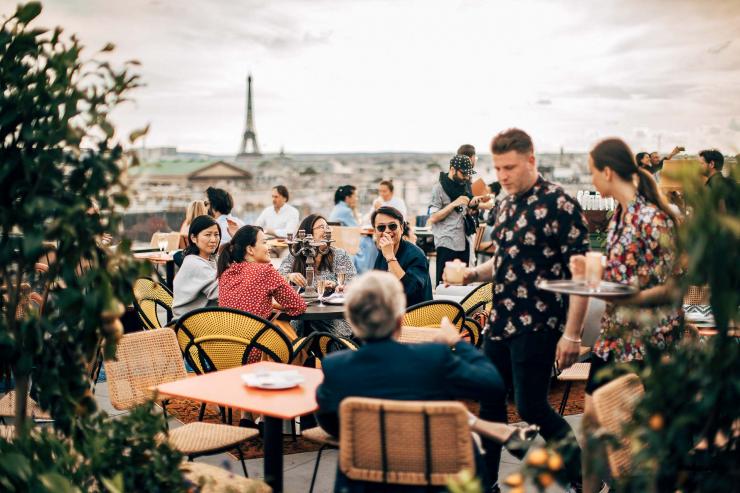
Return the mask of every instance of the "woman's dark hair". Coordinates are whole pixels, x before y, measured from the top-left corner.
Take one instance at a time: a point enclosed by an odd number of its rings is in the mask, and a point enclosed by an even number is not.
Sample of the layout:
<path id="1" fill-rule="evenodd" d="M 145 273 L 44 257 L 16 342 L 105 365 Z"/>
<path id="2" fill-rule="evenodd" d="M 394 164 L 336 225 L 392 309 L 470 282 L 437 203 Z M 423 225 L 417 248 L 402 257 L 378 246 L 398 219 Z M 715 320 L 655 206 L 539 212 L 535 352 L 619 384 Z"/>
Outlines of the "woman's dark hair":
<path id="1" fill-rule="evenodd" d="M 402 236 L 408 236 L 409 232 L 409 227 L 408 223 L 404 219 L 403 214 L 397 209 L 393 207 L 387 206 L 382 206 L 375 210 L 371 215 L 371 223 L 375 228 L 375 222 L 376 218 L 379 214 L 383 214 L 391 217 L 399 221 L 402 227 Z"/>
<path id="2" fill-rule="evenodd" d="M 233 198 L 228 192 L 220 188 L 208 187 L 206 192 L 209 202 L 210 209 L 225 215 L 229 215 L 233 207 Z"/>
<path id="3" fill-rule="evenodd" d="M 245 225 L 236 232 L 229 242 L 221 246 L 217 264 L 217 277 L 220 277 L 223 272 L 229 268 L 232 263 L 239 263 L 245 261 L 246 248 L 249 246 L 255 246 L 258 234 L 263 228 L 251 225 Z"/>
<path id="4" fill-rule="evenodd" d="M 351 196 L 355 191 L 356 187 L 352 185 L 343 185 L 338 187 L 335 193 L 334 199 L 334 203 L 337 204 L 340 202 L 345 201 L 345 199 Z"/>
<path id="5" fill-rule="evenodd" d="M 289 201 L 289 192 L 286 186 L 282 185 L 278 185 L 274 187 L 274 190 L 280 195 L 285 198 L 286 201 Z"/>
<path id="6" fill-rule="evenodd" d="M 299 225 L 297 230 L 303 230 L 307 234 L 312 234 L 314 225 L 319 219 L 327 220 L 322 215 L 318 214 L 311 214 L 303 219 Z M 332 271 L 334 258 L 334 253 L 333 248 L 329 248 L 325 253 L 322 253 L 322 260 L 316 268 L 316 272 L 321 271 Z M 305 276 L 306 272 L 306 261 L 305 256 L 294 256 L 292 271 L 300 273 Z"/>
<path id="7" fill-rule="evenodd" d="M 649 155 L 649 153 L 647 152 L 640 152 L 635 155 L 636 164 L 639 167 L 643 166 L 641 164 L 643 158 L 647 155 Z"/>
<path id="8" fill-rule="evenodd" d="M 217 226 L 219 234 L 219 239 L 221 236 L 221 232 L 220 227 L 215 219 L 208 215 L 201 215 L 194 218 L 190 225 L 188 233 L 188 245 L 183 252 L 183 257 L 192 254 L 199 254 L 199 249 L 192 239 L 192 236 L 197 236 L 200 232 L 213 226 Z"/>
<path id="9" fill-rule="evenodd" d="M 671 218 L 675 228 L 678 224 L 676 216 L 670 208 L 665 198 L 660 192 L 654 179 L 648 171 L 638 166 L 629 147 L 623 140 L 616 138 L 608 138 L 600 142 L 591 150 L 590 155 L 596 168 L 601 171 L 607 167 L 613 170 L 619 177 L 628 182 L 633 182 L 634 175 L 638 175 L 637 193 L 644 197 L 647 201 L 653 204 Z"/>

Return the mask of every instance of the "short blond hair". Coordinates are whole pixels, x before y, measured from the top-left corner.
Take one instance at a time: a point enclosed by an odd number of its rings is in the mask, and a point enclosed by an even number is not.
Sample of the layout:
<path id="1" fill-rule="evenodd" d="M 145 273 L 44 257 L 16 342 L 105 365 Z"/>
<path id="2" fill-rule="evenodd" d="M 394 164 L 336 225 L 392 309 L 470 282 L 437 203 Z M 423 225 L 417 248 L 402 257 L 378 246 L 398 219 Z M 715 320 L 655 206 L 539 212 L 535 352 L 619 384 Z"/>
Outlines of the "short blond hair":
<path id="1" fill-rule="evenodd" d="M 205 205 L 205 202 L 202 200 L 195 200 L 188 205 L 186 212 L 186 216 L 185 223 L 190 224 L 197 217 L 203 215 L 208 215 L 208 209 Z"/>
<path id="2" fill-rule="evenodd" d="M 401 282 L 392 274 L 382 271 L 370 271 L 353 280 L 345 296 L 345 314 L 356 336 L 363 340 L 382 339 L 390 336 L 397 327 L 397 320 L 404 315 L 406 307 L 406 297 Z"/>

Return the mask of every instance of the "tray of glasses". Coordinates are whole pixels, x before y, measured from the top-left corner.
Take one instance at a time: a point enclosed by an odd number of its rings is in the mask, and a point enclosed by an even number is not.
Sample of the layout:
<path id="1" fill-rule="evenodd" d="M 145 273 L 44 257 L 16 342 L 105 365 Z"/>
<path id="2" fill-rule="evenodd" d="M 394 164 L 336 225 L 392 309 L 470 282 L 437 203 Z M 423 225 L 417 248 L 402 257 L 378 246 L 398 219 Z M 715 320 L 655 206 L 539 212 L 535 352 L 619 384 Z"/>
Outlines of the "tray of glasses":
<path id="1" fill-rule="evenodd" d="M 536 282 L 536 287 L 543 290 L 564 294 L 582 296 L 615 297 L 625 297 L 635 293 L 639 290 L 634 286 L 605 281 L 601 281 L 597 286 L 593 287 L 589 286 L 585 280 L 541 280 Z"/>

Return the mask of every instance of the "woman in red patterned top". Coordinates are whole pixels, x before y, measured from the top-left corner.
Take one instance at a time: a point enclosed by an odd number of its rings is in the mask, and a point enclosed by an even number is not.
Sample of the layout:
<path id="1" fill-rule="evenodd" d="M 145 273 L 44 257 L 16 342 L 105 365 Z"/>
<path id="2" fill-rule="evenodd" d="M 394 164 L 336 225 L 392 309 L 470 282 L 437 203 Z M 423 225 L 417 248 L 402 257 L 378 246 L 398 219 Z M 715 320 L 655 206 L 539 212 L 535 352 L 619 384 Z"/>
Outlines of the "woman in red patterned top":
<path id="1" fill-rule="evenodd" d="M 248 225 L 239 229 L 227 244 L 222 246 L 218 261 L 219 295 L 219 305 L 244 311 L 265 319 L 269 318 L 273 309 L 273 298 L 277 303 L 280 309 L 292 317 L 305 312 L 307 306 L 304 300 L 289 285 L 270 263 L 270 251 L 264 234 L 261 228 Z"/>
<path id="2" fill-rule="evenodd" d="M 634 296 L 606 299 L 607 305 L 601 324 L 601 331 L 592 351 L 593 356 L 586 391 L 583 427 L 587 435 L 595 431 L 598 425 L 595 419 L 591 394 L 609 380 L 598 375 L 600 370 L 616 363 L 627 364 L 639 368 L 649 346 L 668 351 L 679 334 L 682 318 L 681 306 L 672 297 L 676 261 L 675 248 L 676 218 L 657 188 L 655 181 L 648 171 L 638 167 L 628 146 L 621 139 L 606 139 L 595 146 L 588 156 L 594 186 L 602 196 L 615 198 L 619 204 L 608 226 L 606 249 L 607 262 L 603 277 L 605 281 L 635 286 L 639 290 Z M 583 492 L 596 491 L 598 482 L 590 466 L 591 455 L 597 452 L 586 447 L 583 451 Z M 571 257 L 571 270 L 575 277 L 585 270 L 585 257 Z"/>

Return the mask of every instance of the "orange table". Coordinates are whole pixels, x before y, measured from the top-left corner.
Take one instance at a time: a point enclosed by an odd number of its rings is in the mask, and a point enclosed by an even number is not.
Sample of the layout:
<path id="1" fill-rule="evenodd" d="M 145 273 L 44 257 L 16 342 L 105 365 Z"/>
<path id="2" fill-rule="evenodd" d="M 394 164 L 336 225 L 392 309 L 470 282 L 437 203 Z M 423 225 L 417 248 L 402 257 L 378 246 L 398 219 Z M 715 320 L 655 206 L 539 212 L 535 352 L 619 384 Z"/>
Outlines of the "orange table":
<path id="1" fill-rule="evenodd" d="M 318 407 L 315 397 L 317 387 L 324 378 L 321 370 L 269 362 L 260 362 L 232 369 L 210 373 L 187 379 L 163 384 L 157 387 L 160 394 L 168 396 L 189 399 L 252 412 L 265 415 L 264 432 L 264 477 L 275 493 L 281 492 L 283 487 L 282 419 L 292 419 L 315 411 Z M 242 382 L 240 375 L 244 373 L 289 370 L 298 371 L 306 381 L 297 387 L 283 390 L 265 390 L 248 387 Z"/>

